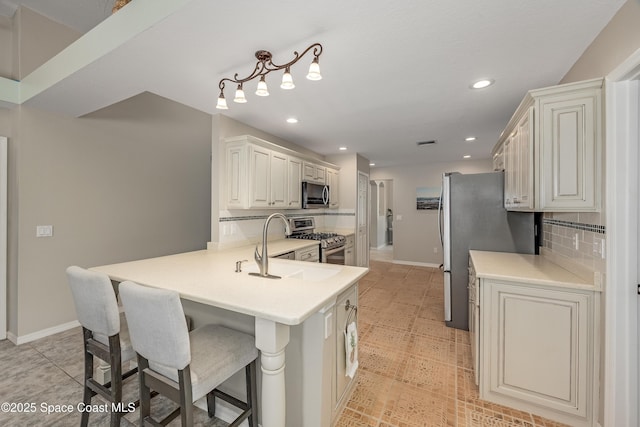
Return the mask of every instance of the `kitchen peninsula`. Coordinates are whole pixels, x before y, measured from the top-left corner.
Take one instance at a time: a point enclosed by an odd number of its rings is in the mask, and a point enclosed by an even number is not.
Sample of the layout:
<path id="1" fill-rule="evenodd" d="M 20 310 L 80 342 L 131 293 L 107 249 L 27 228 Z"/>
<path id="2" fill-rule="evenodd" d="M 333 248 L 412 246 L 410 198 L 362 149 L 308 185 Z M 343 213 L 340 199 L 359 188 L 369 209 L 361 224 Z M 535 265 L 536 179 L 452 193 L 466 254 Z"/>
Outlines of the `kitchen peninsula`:
<path id="1" fill-rule="evenodd" d="M 338 393 L 332 388 L 335 365 L 337 337 L 344 325 L 337 325 L 333 320 L 338 318 L 336 302 L 347 291 L 357 300 L 357 281 L 367 273 L 367 268 L 303 262 L 280 259 L 269 259 L 270 273 L 282 276 L 281 280 L 250 276 L 247 272 L 256 270 L 253 254 L 255 247 L 251 245 L 223 251 L 204 250 L 97 267 L 91 270 L 106 273 L 115 282 L 130 280 L 143 285 L 178 291 L 186 304 L 193 302 L 221 313 L 223 323 L 227 313 L 231 323 L 240 315 L 253 319 L 256 345 L 261 352 L 261 423 L 263 427 L 306 426 L 328 427 L 331 423 Z M 308 246 L 309 241 L 281 240 L 269 243 L 269 253 L 275 255 Z M 291 339 L 292 349 L 288 354 L 287 373 L 290 368 L 299 370 L 286 378 L 287 389 L 292 385 L 293 390 L 285 391 L 285 351 Z M 252 260 L 242 265 L 243 272 L 236 272 L 236 261 Z"/>

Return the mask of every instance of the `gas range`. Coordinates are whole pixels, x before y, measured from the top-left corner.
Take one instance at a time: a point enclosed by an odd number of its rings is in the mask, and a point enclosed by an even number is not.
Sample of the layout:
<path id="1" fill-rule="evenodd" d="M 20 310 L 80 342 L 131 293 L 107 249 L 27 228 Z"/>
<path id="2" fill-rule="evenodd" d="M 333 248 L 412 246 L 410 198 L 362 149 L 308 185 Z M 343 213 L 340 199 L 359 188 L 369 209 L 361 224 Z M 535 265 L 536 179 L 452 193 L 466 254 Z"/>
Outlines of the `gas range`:
<path id="1" fill-rule="evenodd" d="M 289 220 L 292 233 L 288 238 L 312 240 L 316 240 L 320 242 L 321 249 L 326 250 L 344 247 L 346 239 L 345 237 L 336 233 L 315 232 L 315 221 L 313 217 L 300 217 L 298 218 L 290 218 Z"/>

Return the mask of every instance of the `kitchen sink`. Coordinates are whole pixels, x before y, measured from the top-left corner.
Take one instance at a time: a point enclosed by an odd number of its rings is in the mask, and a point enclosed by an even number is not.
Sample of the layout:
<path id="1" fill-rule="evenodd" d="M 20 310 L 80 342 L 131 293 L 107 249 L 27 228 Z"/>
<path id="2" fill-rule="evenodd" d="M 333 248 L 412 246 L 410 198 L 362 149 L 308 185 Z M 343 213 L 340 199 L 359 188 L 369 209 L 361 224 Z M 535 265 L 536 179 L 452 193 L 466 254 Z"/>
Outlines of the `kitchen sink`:
<path id="1" fill-rule="evenodd" d="M 290 278 L 314 282 L 326 280 L 336 275 L 342 270 L 341 266 L 326 265 L 323 267 L 314 266 L 313 263 L 304 263 L 310 265 L 302 265 L 286 263 L 281 263 L 269 262 L 268 274 L 278 276 L 282 278 Z M 255 273 L 259 272 L 259 268 L 257 264 L 250 264 L 243 267 L 243 271 L 250 273 Z"/>

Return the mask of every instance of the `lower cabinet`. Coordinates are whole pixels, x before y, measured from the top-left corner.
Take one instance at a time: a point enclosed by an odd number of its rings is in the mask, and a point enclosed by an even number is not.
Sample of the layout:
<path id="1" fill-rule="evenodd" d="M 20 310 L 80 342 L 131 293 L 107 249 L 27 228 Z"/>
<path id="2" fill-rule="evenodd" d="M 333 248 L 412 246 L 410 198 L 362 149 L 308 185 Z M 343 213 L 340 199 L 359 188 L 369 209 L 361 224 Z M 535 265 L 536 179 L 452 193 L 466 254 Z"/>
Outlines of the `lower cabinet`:
<path id="1" fill-rule="evenodd" d="M 481 321 L 480 398 L 493 402 L 540 415 L 544 417 L 574 426 L 596 426 L 597 403 L 594 396 L 598 383 L 597 372 L 598 358 L 596 314 L 599 306 L 599 293 L 592 291 L 497 281 L 490 279 L 481 279 Z"/>
<path id="2" fill-rule="evenodd" d="M 350 266 L 356 266 L 355 247 L 355 234 L 350 234 L 346 236 L 345 247 L 345 265 Z"/>
<path id="3" fill-rule="evenodd" d="M 312 246 L 314 247 L 300 249 L 295 251 L 295 260 L 299 261 L 316 262 L 320 262 L 319 245 Z"/>
<path id="4" fill-rule="evenodd" d="M 341 410 L 348 400 L 356 380 L 345 375 L 345 337 L 344 332 L 347 321 L 356 320 L 356 313 L 352 306 L 357 306 L 358 284 L 355 283 L 336 297 L 335 302 L 329 303 L 299 325 L 290 327 L 290 341 L 285 350 L 286 354 L 285 380 L 286 384 L 286 423 L 283 427 L 331 427 L 335 425 Z M 349 305 L 346 311 L 347 301 Z"/>
<path id="5" fill-rule="evenodd" d="M 346 374 L 346 361 L 345 334 L 348 324 L 353 321 L 357 321 L 358 286 L 355 285 L 338 296 L 335 307 L 335 331 L 334 333 L 336 345 L 334 377 L 332 383 L 332 424 L 336 422 L 336 417 L 348 399 L 348 395 L 354 380 Z"/>

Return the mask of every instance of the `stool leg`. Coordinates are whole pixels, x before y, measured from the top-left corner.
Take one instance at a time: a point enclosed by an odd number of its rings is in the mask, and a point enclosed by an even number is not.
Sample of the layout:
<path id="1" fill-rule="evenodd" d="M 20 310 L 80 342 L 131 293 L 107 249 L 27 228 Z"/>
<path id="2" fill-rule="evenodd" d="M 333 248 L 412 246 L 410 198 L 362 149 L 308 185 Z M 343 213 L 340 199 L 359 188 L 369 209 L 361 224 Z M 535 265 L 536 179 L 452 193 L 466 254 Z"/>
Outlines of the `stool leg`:
<path id="1" fill-rule="evenodd" d="M 137 357 L 138 365 L 139 389 L 140 397 L 140 426 L 146 426 L 145 419 L 150 417 L 150 403 L 151 393 L 150 388 L 146 385 L 145 376 L 145 369 L 149 367 L 148 360 L 142 357 L 138 353 Z"/>
<path id="2" fill-rule="evenodd" d="M 257 383 L 256 379 L 257 369 L 257 359 L 247 365 L 245 370 L 246 374 L 247 403 L 251 409 L 251 412 L 248 418 L 249 427 L 258 427 L 258 415 L 257 392 Z"/>
<path id="3" fill-rule="evenodd" d="M 212 391 L 207 394 L 207 408 L 209 417 L 212 418 L 215 416 L 215 395 L 213 391 Z"/>
<path id="4" fill-rule="evenodd" d="M 119 409 L 114 411 L 113 403 L 117 404 L 121 404 L 122 398 L 122 387 L 123 383 L 122 378 L 121 355 L 120 341 L 119 334 L 109 337 L 110 361 L 112 378 L 111 385 L 111 398 L 112 408 L 110 422 L 111 427 L 119 427 L 122 414 Z"/>
<path id="5" fill-rule="evenodd" d="M 85 406 L 90 405 L 91 399 L 94 394 L 88 386 L 89 380 L 93 378 L 93 355 L 88 351 L 87 344 L 88 340 L 92 338 L 92 332 L 87 329 L 83 328 L 84 363 L 84 379 L 83 402 Z M 88 425 L 89 411 L 83 411 L 81 415 L 81 427 L 87 427 Z"/>

